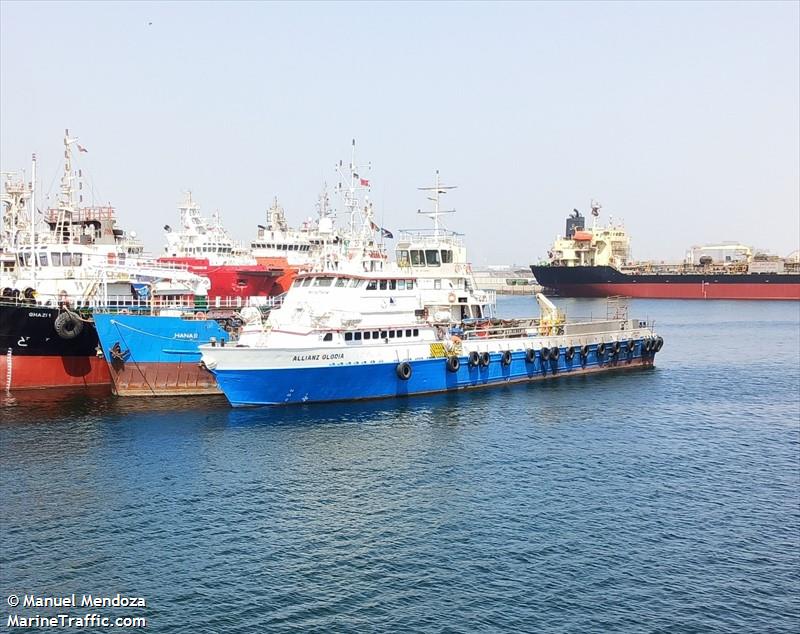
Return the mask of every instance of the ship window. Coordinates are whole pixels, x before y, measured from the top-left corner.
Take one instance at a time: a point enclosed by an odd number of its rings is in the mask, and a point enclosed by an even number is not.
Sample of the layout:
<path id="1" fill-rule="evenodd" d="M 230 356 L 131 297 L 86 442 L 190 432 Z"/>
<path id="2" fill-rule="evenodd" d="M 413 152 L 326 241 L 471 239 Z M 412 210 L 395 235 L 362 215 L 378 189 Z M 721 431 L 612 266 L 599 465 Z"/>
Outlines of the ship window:
<path id="1" fill-rule="evenodd" d="M 397 290 L 405 290 L 405 280 L 397 280 Z"/>
<path id="2" fill-rule="evenodd" d="M 40 253 L 39 256 L 39 266 L 48 266 L 48 258 L 46 253 Z"/>
<path id="3" fill-rule="evenodd" d="M 78 253 L 74 253 L 73 255 L 72 253 L 72 266 L 78 267 L 81 266 L 82 262 L 82 254 Z"/>
<path id="4" fill-rule="evenodd" d="M 441 253 L 441 260 L 443 264 L 453 263 L 453 255 L 451 250 L 442 250 Z"/>
<path id="5" fill-rule="evenodd" d="M 412 266 L 424 266 L 424 255 L 422 251 L 418 250 L 413 250 L 410 252 L 411 256 L 411 262 Z"/>
<path id="6" fill-rule="evenodd" d="M 376 290 L 377 288 L 377 281 L 373 280 L 371 280 L 367 282 L 366 290 Z"/>
<path id="7" fill-rule="evenodd" d="M 375 339 L 379 339 L 379 332 L 377 331 L 373 331 L 372 334 L 372 338 Z"/>
<path id="8" fill-rule="evenodd" d="M 413 336 L 416 337 L 419 335 L 419 330 L 417 329 L 413 329 Z"/>
<path id="9" fill-rule="evenodd" d="M 413 290 L 414 286 L 414 284 L 413 280 L 407 280 L 406 283 L 406 289 L 409 290 Z"/>
<path id="10" fill-rule="evenodd" d="M 331 286 L 333 282 L 333 278 L 330 278 L 325 277 L 321 278 L 317 278 L 315 284 L 315 286 L 320 287 L 327 287 Z"/>
<path id="11" fill-rule="evenodd" d="M 439 279 L 435 279 L 434 282 L 434 289 L 436 290 L 440 290 L 441 288 L 441 280 Z"/>
<path id="12" fill-rule="evenodd" d="M 297 287 L 301 286 L 302 280 L 299 279 L 295 279 L 292 284 L 293 287 Z"/>
<path id="13" fill-rule="evenodd" d="M 403 330 L 398 330 L 396 334 L 397 337 L 403 337 Z"/>
<path id="14" fill-rule="evenodd" d="M 313 280 L 313 278 L 305 278 L 307 279 L 303 280 L 303 287 L 307 287 L 310 286 Z"/>
<path id="15" fill-rule="evenodd" d="M 407 329 L 405 332 L 405 336 L 407 337 L 411 337 L 412 335 L 412 331 L 411 329 Z"/>
<path id="16" fill-rule="evenodd" d="M 55 252 L 51 254 L 52 258 L 52 262 L 53 266 L 61 266 L 61 253 Z"/>
<path id="17" fill-rule="evenodd" d="M 409 266 L 409 250 L 399 250 L 397 253 L 397 262 L 399 266 Z"/>
<path id="18" fill-rule="evenodd" d="M 352 279 L 351 282 L 350 287 L 353 288 L 357 288 L 361 286 L 363 281 L 364 280 Z"/>
<path id="19" fill-rule="evenodd" d="M 358 332 L 354 333 L 354 338 L 355 340 L 360 341 L 362 338 L 362 334 L 361 332 Z"/>
<path id="20" fill-rule="evenodd" d="M 368 331 L 364 333 L 364 338 L 365 340 L 369 340 L 371 337 L 371 333 L 372 332 Z"/>
<path id="21" fill-rule="evenodd" d="M 381 331 L 381 337 L 382 339 L 386 339 L 388 336 L 388 335 L 387 331 Z"/>
<path id="22" fill-rule="evenodd" d="M 326 333 L 323 338 L 323 341 L 332 341 L 332 333 Z"/>
<path id="23" fill-rule="evenodd" d="M 380 280 L 380 290 L 387 290 L 387 280 Z"/>
<path id="24" fill-rule="evenodd" d="M 396 333 L 397 332 L 393 330 L 388 332 L 389 338 L 395 338 Z"/>
<path id="25" fill-rule="evenodd" d="M 440 266 L 439 254 L 439 250 L 425 250 L 425 258 L 428 266 Z"/>
<path id="26" fill-rule="evenodd" d="M 389 286 L 389 290 L 396 290 L 397 288 L 397 281 L 395 280 L 389 280 L 388 282 Z"/>
<path id="27" fill-rule="evenodd" d="M 345 278 L 337 278 L 336 281 L 335 286 L 338 287 L 346 287 L 347 285 L 347 279 Z"/>
<path id="28" fill-rule="evenodd" d="M 352 339 L 353 334 L 350 332 L 346 332 L 345 335 L 345 341 L 351 341 Z"/>

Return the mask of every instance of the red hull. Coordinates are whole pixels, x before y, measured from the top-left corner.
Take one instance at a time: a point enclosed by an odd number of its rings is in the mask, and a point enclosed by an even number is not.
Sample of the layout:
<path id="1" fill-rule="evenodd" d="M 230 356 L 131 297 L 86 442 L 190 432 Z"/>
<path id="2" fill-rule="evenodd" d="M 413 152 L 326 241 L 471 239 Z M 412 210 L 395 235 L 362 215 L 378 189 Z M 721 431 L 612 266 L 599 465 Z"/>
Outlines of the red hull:
<path id="1" fill-rule="evenodd" d="M 290 287 L 297 274 L 299 269 L 288 264 L 286 258 L 266 257 L 258 257 L 256 259 L 259 265 L 267 267 L 281 270 L 281 274 L 276 278 L 274 288 L 272 294 L 276 296 L 285 293 Z"/>
<path id="2" fill-rule="evenodd" d="M 592 283 L 590 284 L 565 284 L 559 286 L 558 291 L 562 296 L 583 297 L 605 297 L 617 295 L 639 298 L 687 299 L 773 300 L 800 300 L 800 284 L 767 284 L 763 283 L 725 284 L 640 283 Z"/>
<path id="3" fill-rule="evenodd" d="M 169 257 L 160 259 L 161 262 L 182 264 L 187 266 L 190 272 L 206 277 L 210 280 L 211 284 L 208 294 L 209 299 L 235 297 L 247 298 L 252 297 L 266 297 L 272 295 L 280 294 L 275 287 L 276 281 L 283 272 L 281 268 L 265 266 L 260 263 L 253 265 L 210 265 L 208 259 Z"/>
<path id="4" fill-rule="evenodd" d="M 88 357 L 32 356 L 2 354 L 0 358 L 0 386 L 12 389 L 26 389 L 68 387 L 108 386 L 112 381 L 105 359 L 94 356 Z"/>
<path id="5" fill-rule="evenodd" d="M 118 396 L 165 396 L 221 394 L 214 377 L 211 373 L 196 362 L 182 363 L 154 363 L 114 362 L 111 366 L 112 389 Z"/>

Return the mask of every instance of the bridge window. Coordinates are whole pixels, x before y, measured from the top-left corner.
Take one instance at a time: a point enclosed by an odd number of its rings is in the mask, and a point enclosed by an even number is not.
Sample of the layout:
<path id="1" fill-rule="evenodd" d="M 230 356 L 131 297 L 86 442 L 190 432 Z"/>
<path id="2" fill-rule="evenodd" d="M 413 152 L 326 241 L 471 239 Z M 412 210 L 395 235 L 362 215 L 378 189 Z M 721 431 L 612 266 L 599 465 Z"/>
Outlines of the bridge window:
<path id="1" fill-rule="evenodd" d="M 380 290 L 387 290 L 387 280 L 380 280 Z"/>
<path id="2" fill-rule="evenodd" d="M 55 252 L 51 254 L 52 260 L 52 265 L 55 266 L 61 266 L 61 253 Z"/>
<path id="3" fill-rule="evenodd" d="M 451 250 L 442 250 L 441 253 L 441 260 L 443 264 L 448 264 L 453 262 L 453 254 Z"/>
<path id="4" fill-rule="evenodd" d="M 323 341 L 332 341 L 332 333 L 326 333 L 323 338 Z"/>
<path id="5" fill-rule="evenodd" d="M 347 279 L 345 278 L 337 278 L 336 281 L 335 286 L 338 287 L 346 287 L 347 285 Z"/>
<path id="6" fill-rule="evenodd" d="M 410 262 L 409 261 L 409 250 L 397 250 L 397 262 L 399 266 L 408 266 Z"/>
<path id="7" fill-rule="evenodd" d="M 303 280 L 303 287 L 306 287 L 310 286 L 313 281 L 313 278 L 307 278 Z"/>
<path id="8" fill-rule="evenodd" d="M 411 262 L 412 266 L 425 266 L 424 252 L 420 250 L 411 250 L 410 254 L 411 256 Z"/>
<path id="9" fill-rule="evenodd" d="M 48 258 L 46 253 L 40 253 L 38 258 L 39 262 L 39 266 L 48 266 Z"/>
<path id="10" fill-rule="evenodd" d="M 395 280 L 388 280 L 389 288 L 389 290 L 396 290 L 397 286 L 397 281 Z"/>
<path id="11" fill-rule="evenodd" d="M 330 278 L 325 277 L 321 278 L 317 278 L 315 282 L 315 286 L 320 287 L 327 287 L 331 286 L 333 282 L 333 278 Z"/>
<path id="12" fill-rule="evenodd" d="M 425 257 L 427 266 L 436 266 L 436 267 L 440 266 L 439 251 L 437 250 L 425 250 Z"/>

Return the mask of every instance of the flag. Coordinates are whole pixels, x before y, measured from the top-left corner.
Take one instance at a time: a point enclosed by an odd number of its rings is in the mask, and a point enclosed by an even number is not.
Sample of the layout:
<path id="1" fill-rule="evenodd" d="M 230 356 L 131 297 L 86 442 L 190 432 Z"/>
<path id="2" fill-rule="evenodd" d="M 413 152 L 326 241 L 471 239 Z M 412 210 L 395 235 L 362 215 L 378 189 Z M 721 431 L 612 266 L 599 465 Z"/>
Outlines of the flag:
<path id="1" fill-rule="evenodd" d="M 599 209 L 595 207 L 593 207 L 591 212 L 593 216 L 598 217 L 599 215 Z"/>
<path id="2" fill-rule="evenodd" d="M 382 238 L 393 239 L 393 233 L 390 231 L 377 225 L 377 224 L 370 220 L 370 226 L 373 231 L 380 231 Z"/>
<path id="3" fill-rule="evenodd" d="M 353 175 L 353 177 L 357 179 L 360 178 L 358 174 L 354 172 Z"/>
<path id="4" fill-rule="evenodd" d="M 363 186 L 367 186 L 367 188 L 370 184 L 369 180 L 368 179 L 360 178 L 360 185 Z"/>
<path id="5" fill-rule="evenodd" d="M 76 144 L 79 152 L 84 153 L 88 153 L 88 150 L 79 144 Z"/>

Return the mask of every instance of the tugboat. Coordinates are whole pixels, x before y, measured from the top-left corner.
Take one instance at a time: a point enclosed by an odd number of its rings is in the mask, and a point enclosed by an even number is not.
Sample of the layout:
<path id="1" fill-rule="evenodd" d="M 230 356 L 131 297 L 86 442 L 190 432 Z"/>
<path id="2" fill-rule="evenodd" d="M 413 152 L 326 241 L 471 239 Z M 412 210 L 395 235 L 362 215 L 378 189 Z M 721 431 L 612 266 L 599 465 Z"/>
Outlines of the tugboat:
<path id="1" fill-rule="evenodd" d="M 692 247 L 683 263 L 669 264 L 630 261 L 630 239 L 623 225 L 610 223 L 604 227 L 596 224 L 601 205 L 592 200 L 591 211 L 594 220 L 591 228 L 585 227 L 585 218 L 577 209 L 567 218 L 565 236 L 557 239 L 551 247 L 549 263 L 531 266 L 532 273 L 547 292 L 570 297 L 604 297 L 618 295 L 641 298 L 702 299 L 800 300 L 800 261 L 796 256 L 783 259 L 755 253 L 746 245 L 726 244 Z"/>
<path id="2" fill-rule="evenodd" d="M 282 275 L 283 269 L 259 264 L 254 256 L 246 249 L 232 240 L 222 225 L 219 214 L 215 212 L 210 223 L 202 216 L 198 205 L 192 198 L 191 192 L 188 192 L 179 206 L 181 229 L 177 231 L 165 224 L 167 245 L 159 261 L 186 266 L 190 272 L 209 278 L 211 285 L 208 295 L 210 303 L 209 309 L 223 311 L 227 308 L 240 308 L 246 303 L 256 302 L 255 298 L 264 298 L 261 303 L 266 303 L 266 298 L 283 291 L 274 288 L 276 280 Z"/>
<path id="3" fill-rule="evenodd" d="M 82 175 L 73 171 L 72 146 L 78 141 L 65 132 L 65 162 L 58 204 L 45 212 L 46 231 L 36 232 L 35 199 L 36 160 L 34 156 L 31 184 L 26 184 L 22 178 L 9 175 L 4 181 L 2 233 L 0 239 L 0 384 L 7 389 L 110 385 L 109 369 L 99 353 L 99 342 L 91 315 L 95 310 L 131 311 L 151 311 L 192 305 L 196 295 L 205 295 L 209 281 L 190 273 L 184 268 L 159 264 L 144 255 L 140 242 L 117 227 L 115 211 L 111 206 L 82 206 L 82 195 L 76 201 L 74 184 Z"/>

